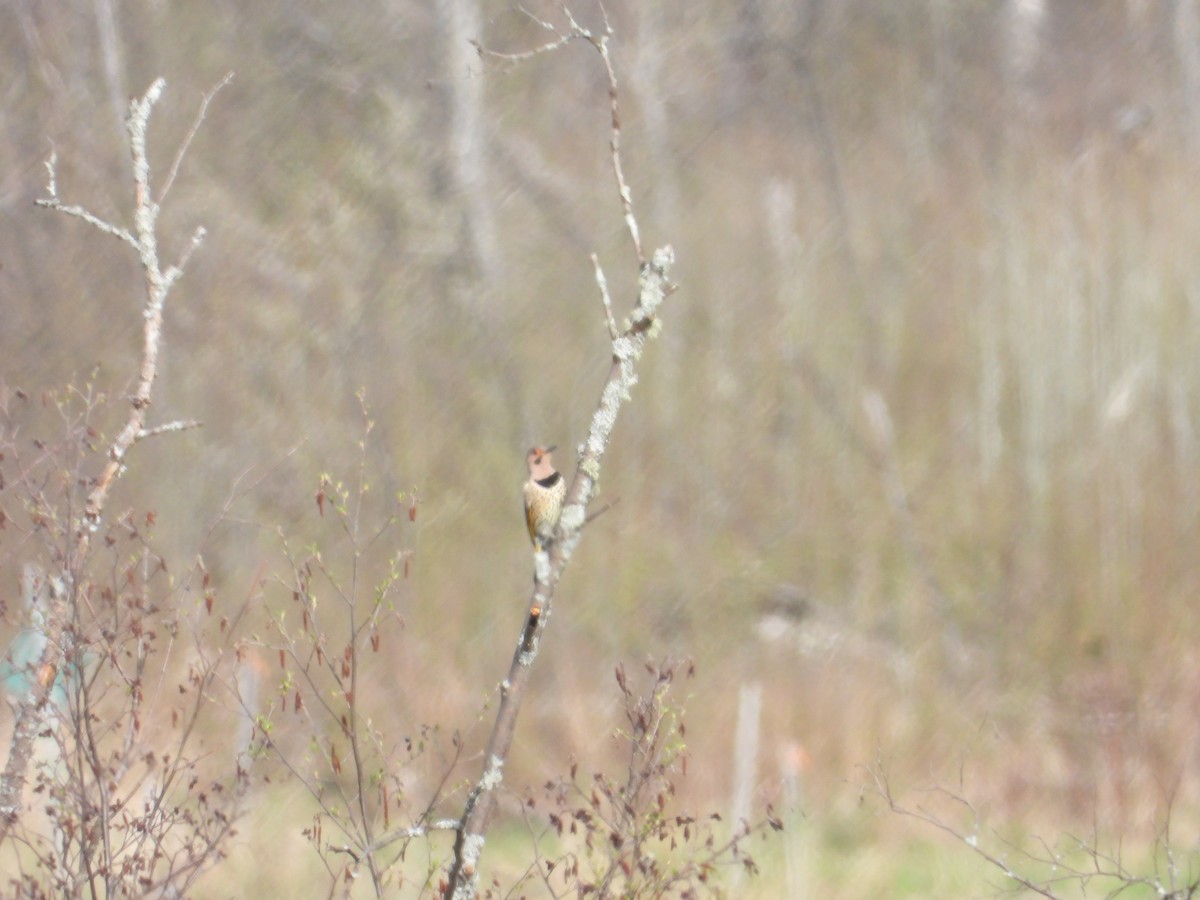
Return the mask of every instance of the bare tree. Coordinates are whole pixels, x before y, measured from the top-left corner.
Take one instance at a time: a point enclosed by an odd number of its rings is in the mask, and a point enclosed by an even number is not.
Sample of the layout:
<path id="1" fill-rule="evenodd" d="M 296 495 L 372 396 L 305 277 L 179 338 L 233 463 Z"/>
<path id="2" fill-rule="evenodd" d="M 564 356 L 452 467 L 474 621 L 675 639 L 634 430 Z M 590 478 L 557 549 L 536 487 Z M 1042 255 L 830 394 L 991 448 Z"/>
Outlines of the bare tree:
<path id="1" fill-rule="evenodd" d="M 236 813 L 236 774 L 231 781 L 209 781 L 197 755 L 188 749 L 223 655 L 221 639 L 204 634 L 207 624 L 169 601 L 202 580 L 200 568 L 178 585 L 166 579 L 167 562 L 152 549 L 153 511 L 105 516 L 112 487 L 127 470 L 132 449 L 146 438 L 196 427 L 200 423 L 182 420 L 152 424 L 149 415 L 159 363 L 166 298 L 204 237 L 204 228 L 195 229 L 177 265 L 161 266 L 158 244 L 157 217 L 208 105 L 228 77 L 208 94 L 156 194 L 152 189 L 147 148 L 148 120 L 166 85 L 161 78 L 130 105 L 127 127 L 133 167 L 133 228 L 108 221 L 59 198 L 55 154 L 48 159 L 46 195 L 37 205 L 81 220 L 135 249 L 146 280 L 142 352 L 125 418 L 106 449 L 97 438 L 106 430 L 107 394 L 92 381 L 42 398 L 59 413 L 62 437 L 55 443 L 37 441 L 38 455 L 24 459 L 13 401 L 27 399 L 20 391 L 3 398 L 3 456 L 17 477 L 0 477 L 0 484 L 20 496 L 25 516 L 13 522 L 26 538 L 16 544 L 46 560 L 34 578 L 46 586 L 27 612 L 38 639 L 39 653 L 19 665 L 13 653 L 6 662 L 24 688 L 15 699 L 15 720 L 8 759 L 0 783 L 0 844 L 23 845 L 39 865 L 24 873 L 18 890 L 107 897 L 181 893 L 221 856 Z M 22 800 L 32 772 L 49 821 L 41 830 Z M 193 637 L 189 663 L 183 665 L 173 651 Z M 57 749 L 47 758 L 36 758 L 39 739 Z M 234 624 L 224 617 L 215 629 L 228 638 Z M 178 691 L 162 689 L 183 672 Z M 212 612 L 211 591 L 203 575 L 208 612 Z"/>
<path id="2" fill-rule="evenodd" d="M 548 43 L 525 53 L 503 54 L 480 50 L 493 58 L 516 62 L 559 49 L 572 41 L 584 41 L 598 52 L 608 80 L 611 117 L 610 146 L 612 167 L 626 225 L 639 265 L 638 295 L 626 324 L 618 328 L 604 273 L 596 254 L 592 258 L 612 349 L 612 363 L 585 442 L 581 446 L 577 470 L 569 486 L 556 537 L 547 550 L 534 553 L 535 576 L 528 616 L 520 636 L 508 674 L 501 684 L 501 697 L 492 733 L 485 751 L 483 771 L 468 796 L 457 834 L 445 895 L 461 900 L 477 894 L 478 866 L 523 699 L 531 680 L 532 668 L 549 618 L 556 589 L 578 543 L 599 483 L 601 462 L 609 444 L 620 409 L 637 380 L 636 367 L 648 340 L 658 332 L 658 313 L 664 299 L 675 289 L 669 278 L 675 255 L 669 246 L 655 251 L 648 260 L 644 252 L 630 189 L 624 175 L 620 147 L 620 119 L 618 85 L 608 45 L 613 32 L 606 19 L 603 32 L 596 33 L 582 26 L 565 6 L 566 29 L 538 20 L 555 38 Z"/>

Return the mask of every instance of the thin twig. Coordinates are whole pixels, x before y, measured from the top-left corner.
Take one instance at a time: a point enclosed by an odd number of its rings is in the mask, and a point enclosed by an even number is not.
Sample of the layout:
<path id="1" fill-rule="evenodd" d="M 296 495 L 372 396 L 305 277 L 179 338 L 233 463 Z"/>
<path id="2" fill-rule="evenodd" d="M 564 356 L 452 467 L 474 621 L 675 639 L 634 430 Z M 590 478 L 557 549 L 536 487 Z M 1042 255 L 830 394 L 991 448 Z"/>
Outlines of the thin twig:
<path id="1" fill-rule="evenodd" d="M 198 226 L 194 232 L 178 263 L 168 268 L 164 275 L 164 290 L 168 290 L 182 273 L 194 253 L 201 245 L 207 233 L 203 226 Z"/>
<path id="2" fill-rule="evenodd" d="M 555 40 L 526 51 L 515 53 L 498 52 L 486 48 L 476 41 L 471 42 L 481 57 L 489 57 L 512 63 L 521 62 L 542 54 L 559 49 L 573 40 L 584 40 L 596 50 L 602 59 L 607 79 L 610 104 L 610 149 L 611 163 L 623 212 L 624 221 L 634 247 L 639 265 L 644 266 L 647 262 L 634 209 L 631 191 L 624 174 L 620 150 L 621 123 L 617 75 L 609 50 L 609 41 L 614 33 L 603 3 L 599 4 L 604 23 L 604 33 L 598 34 L 580 24 L 565 3 L 560 3 L 559 8 L 569 24 L 569 30 L 561 31 L 521 6 L 521 11 L 539 26 L 558 36 Z"/>
<path id="3" fill-rule="evenodd" d="M 611 341 L 616 341 L 619 334 L 613 312 L 613 307 L 607 284 L 606 278 L 596 253 L 591 253 L 591 258 L 594 269 L 596 282 L 600 291 L 605 312 L 606 320 Z"/>
<path id="4" fill-rule="evenodd" d="M 954 837 L 966 845 L 976 854 L 998 869 L 1015 883 L 1038 895 L 1056 900 L 1058 896 L 1043 885 L 1019 874 L 1003 859 L 991 853 L 981 845 L 978 839 L 978 815 L 973 807 L 964 797 L 947 792 L 943 792 L 964 804 L 976 819 L 976 831 L 969 836 L 921 807 L 911 809 L 899 803 L 893 793 L 885 770 L 879 765 L 869 770 L 874 782 L 872 789 L 888 806 L 893 813 L 922 821 Z"/>
<path id="5" fill-rule="evenodd" d="M 503 53 L 486 48 L 476 40 L 469 41 L 481 57 L 488 57 L 512 63 L 523 62 L 536 56 L 556 50 L 573 40 L 581 39 L 585 36 L 577 31 L 560 32 L 556 27 L 535 15 L 524 6 L 518 6 L 520 11 L 540 27 L 555 35 L 557 39 L 527 51 L 515 53 Z"/>
<path id="6" fill-rule="evenodd" d="M 77 205 L 69 205 L 61 203 L 56 197 L 38 199 L 34 201 L 35 205 L 44 208 L 55 210 L 70 216 L 80 218 L 100 231 L 113 236 L 137 248 L 137 241 L 129 231 L 99 218 L 84 208 Z"/>
<path id="7" fill-rule="evenodd" d="M 51 143 L 51 153 L 44 162 L 44 166 L 47 170 L 47 187 L 46 185 L 47 196 L 52 199 L 57 199 L 57 186 L 56 175 L 57 153 L 52 141 Z"/>
<path id="8" fill-rule="evenodd" d="M 621 126 L 616 73 L 609 53 L 608 42 L 613 32 L 605 14 L 606 33 L 601 38 L 596 38 L 589 33 L 588 40 L 598 51 L 603 61 L 608 78 L 611 116 L 611 128 L 610 145 L 612 165 L 624 214 L 625 223 L 634 247 L 640 265 L 644 265 L 646 261 L 640 236 L 640 231 L 633 209 L 632 195 L 623 172 L 620 151 Z"/>
<path id="9" fill-rule="evenodd" d="M 221 81 L 206 93 L 202 99 L 198 112 L 184 140 L 179 147 L 158 198 L 157 202 L 161 205 L 172 187 L 184 157 L 205 118 L 208 107 L 215 95 L 233 79 L 234 73 L 230 70 Z"/>
<path id="10" fill-rule="evenodd" d="M 604 504 L 594 511 L 588 514 L 583 523 L 586 526 L 617 505 L 620 501 L 620 497 L 615 497 L 614 499 Z"/>
<path id="11" fill-rule="evenodd" d="M 157 426 L 148 429 L 144 429 L 138 433 L 137 439 L 140 440 L 164 434 L 179 432 L 186 430 L 202 427 L 203 423 L 197 420 L 178 420 L 172 422 Z"/>
<path id="12" fill-rule="evenodd" d="M 436 831 L 456 831 L 460 828 L 462 823 L 458 820 L 452 819 L 442 819 L 425 824 L 420 824 L 406 828 L 399 829 L 378 839 L 365 848 L 365 852 L 375 852 L 385 848 L 396 841 L 425 836 Z"/>

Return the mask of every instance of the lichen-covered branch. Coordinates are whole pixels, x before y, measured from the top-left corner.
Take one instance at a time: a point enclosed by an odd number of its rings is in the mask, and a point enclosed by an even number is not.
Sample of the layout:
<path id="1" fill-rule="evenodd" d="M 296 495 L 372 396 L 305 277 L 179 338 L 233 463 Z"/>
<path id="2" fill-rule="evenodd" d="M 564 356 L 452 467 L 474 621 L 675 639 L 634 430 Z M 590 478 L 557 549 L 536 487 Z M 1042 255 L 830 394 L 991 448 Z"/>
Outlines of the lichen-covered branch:
<path id="1" fill-rule="evenodd" d="M 637 301 L 627 327 L 612 338 L 612 363 L 579 458 L 579 465 L 569 488 L 556 539 L 547 551 L 535 553 L 535 579 L 530 607 L 541 612 L 528 616 L 506 679 L 501 684 L 501 696 L 496 720 L 484 757 L 484 772 L 469 794 L 456 840 L 446 896 L 461 900 L 476 896 L 479 862 L 497 790 L 503 781 L 503 767 L 512 743 L 516 724 L 543 632 L 550 616 L 555 589 L 583 533 L 588 505 L 596 495 L 602 460 L 608 447 L 619 412 L 637 381 L 636 369 L 647 342 L 658 331 L 658 312 L 664 299 L 674 290 L 669 275 L 675 257 L 669 246 L 656 251 L 650 261 L 642 266 Z"/>
<path id="2" fill-rule="evenodd" d="M 560 523 L 563 538 L 554 546 L 566 562 L 579 540 L 588 505 L 595 495 L 599 480 L 600 462 L 607 447 L 621 406 L 629 398 L 632 387 L 637 383 L 636 366 L 642 355 L 646 342 L 657 334 L 659 326 L 657 315 L 662 303 L 674 290 L 669 274 L 674 262 L 674 250 L 668 246 L 655 251 L 650 261 L 641 266 L 638 298 L 628 327 L 612 341 L 613 361 L 580 456 L 578 470 L 568 492 Z"/>

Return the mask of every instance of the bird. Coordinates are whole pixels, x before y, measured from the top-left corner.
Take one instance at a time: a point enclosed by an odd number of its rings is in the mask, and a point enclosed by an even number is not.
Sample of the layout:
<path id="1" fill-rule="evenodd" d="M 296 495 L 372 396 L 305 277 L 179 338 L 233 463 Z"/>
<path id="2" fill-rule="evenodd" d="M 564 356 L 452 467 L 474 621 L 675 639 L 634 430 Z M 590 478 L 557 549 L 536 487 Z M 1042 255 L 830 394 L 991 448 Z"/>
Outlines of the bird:
<path id="1" fill-rule="evenodd" d="M 529 471 L 529 479 L 524 486 L 524 503 L 527 528 L 536 552 L 542 552 L 551 540 L 562 510 L 566 491 L 566 483 L 561 473 L 554 469 L 551 458 L 554 447 L 533 446 L 525 455 Z"/>

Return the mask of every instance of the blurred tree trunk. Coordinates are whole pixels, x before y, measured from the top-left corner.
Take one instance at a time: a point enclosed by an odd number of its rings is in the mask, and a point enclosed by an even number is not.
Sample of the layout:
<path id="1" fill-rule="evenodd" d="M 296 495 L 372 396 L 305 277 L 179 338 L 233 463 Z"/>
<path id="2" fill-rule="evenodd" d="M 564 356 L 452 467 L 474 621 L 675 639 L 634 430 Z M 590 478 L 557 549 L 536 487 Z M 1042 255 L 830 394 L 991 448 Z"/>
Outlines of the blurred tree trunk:
<path id="1" fill-rule="evenodd" d="M 1175 53 L 1180 73 L 1180 87 L 1182 94 L 1185 119 L 1184 130 L 1189 140 L 1195 139 L 1200 121 L 1200 16 L 1196 0 L 1175 0 L 1173 33 L 1175 46 Z"/>
<path id="2" fill-rule="evenodd" d="M 460 244 L 467 260 L 467 274 L 460 299 L 468 306 L 480 306 L 485 300 L 478 287 L 494 285 L 500 266 L 490 191 L 482 190 L 486 180 L 486 140 L 483 123 L 483 98 L 484 85 L 477 55 L 471 44 L 483 36 L 477 0 L 438 0 L 437 7 L 447 38 L 447 58 L 449 130 L 448 135 L 451 191 L 461 210 Z"/>
<path id="3" fill-rule="evenodd" d="M 94 0 L 94 7 L 107 90 L 112 110 L 115 129 L 120 137 L 124 137 L 125 108 L 127 103 L 127 91 L 124 84 L 121 43 L 119 38 L 115 12 L 113 6 L 113 0 Z"/>
<path id="4" fill-rule="evenodd" d="M 1033 97 L 1030 81 L 1036 67 L 1040 51 L 1042 29 L 1046 14 L 1045 0 L 1007 0 L 1008 31 L 1006 35 L 1005 60 L 1010 88 L 1015 92 L 1017 108 L 1024 113 L 1032 107 Z"/>
<path id="5" fill-rule="evenodd" d="M 635 45 L 629 80 L 637 97 L 644 127 L 644 140 L 649 158 L 652 190 L 647 195 L 649 216 L 643 219 L 654 233 L 677 231 L 681 225 L 679 186 L 672 144 L 673 128 L 666 100 L 668 80 L 664 75 L 665 48 L 670 47 L 669 33 L 671 25 L 661 4 L 647 3 L 636 7 L 638 38 Z M 661 371 L 657 379 L 655 411 L 658 421 L 657 429 L 645 433 L 643 446 L 635 451 L 640 456 L 650 453 L 657 434 L 674 435 L 680 434 L 682 405 L 677 402 L 681 392 L 686 361 L 683 322 L 677 322 L 673 327 L 665 330 L 660 343 Z M 638 485 L 641 490 L 651 490 L 657 493 L 656 502 L 664 508 L 672 508 L 682 482 L 658 478 L 654 483 Z"/>
<path id="6" fill-rule="evenodd" d="M 482 422 L 499 413 L 496 426 L 506 423 L 514 429 L 516 442 L 542 425 L 527 421 L 527 404 L 520 404 L 521 390 L 506 345 L 495 340 L 495 335 L 503 332 L 496 301 L 502 289 L 503 270 L 491 198 L 495 192 L 488 189 L 488 141 L 484 102 L 484 81 L 476 46 L 485 39 L 478 0 L 437 0 L 436 10 L 446 49 L 445 89 L 448 199 L 458 218 L 457 250 L 445 261 L 447 297 L 460 312 L 476 352 L 491 365 L 490 377 L 483 379 L 475 397 L 477 419 Z"/>

